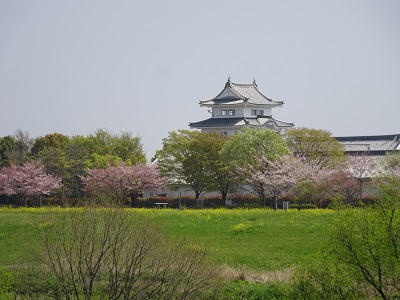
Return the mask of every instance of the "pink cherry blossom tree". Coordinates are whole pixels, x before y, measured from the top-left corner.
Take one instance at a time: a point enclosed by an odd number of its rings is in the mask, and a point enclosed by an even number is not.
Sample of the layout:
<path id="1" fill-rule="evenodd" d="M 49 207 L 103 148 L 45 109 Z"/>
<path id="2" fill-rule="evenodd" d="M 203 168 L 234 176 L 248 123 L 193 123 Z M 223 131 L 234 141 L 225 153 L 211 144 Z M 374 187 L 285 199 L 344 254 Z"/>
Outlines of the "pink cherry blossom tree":
<path id="1" fill-rule="evenodd" d="M 353 155 L 347 157 L 346 161 L 338 165 L 325 174 L 325 189 L 333 196 L 339 195 L 348 202 L 352 202 L 358 197 L 361 201 L 363 197 L 364 183 L 367 181 L 373 180 L 373 178 L 379 175 L 379 166 L 373 157 L 365 154 L 359 154 Z"/>
<path id="2" fill-rule="evenodd" d="M 366 181 L 370 181 L 374 178 L 378 177 L 381 170 L 379 164 L 376 159 L 376 157 L 365 154 L 359 154 L 357 155 L 348 156 L 347 160 L 347 164 L 349 171 L 354 179 L 356 179 L 358 184 L 359 195 L 360 201 L 363 198 L 364 184 Z"/>
<path id="3" fill-rule="evenodd" d="M 304 182 L 307 180 L 311 180 L 313 172 L 312 171 L 313 165 L 307 163 L 300 158 L 290 155 L 285 155 L 280 159 L 276 160 L 272 160 L 265 157 L 260 158 L 260 164 L 263 168 L 255 168 L 251 166 L 245 171 L 248 175 L 246 181 L 253 189 L 258 196 L 263 200 L 267 194 L 271 196 L 276 210 L 278 201 L 279 200 L 293 194 L 295 191 L 295 186 L 300 182 Z M 259 190 L 253 188 L 257 186 Z"/>
<path id="4" fill-rule="evenodd" d="M 47 174 L 44 165 L 38 162 L 34 161 L 20 166 L 13 165 L 9 167 L 5 167 L 0 170 L 0 193 L 10 196 L 17 195 L 18 199 L 27 207 L 27 198 L 33 196 L 49 195 L 54 191 L 62 186 L 60 179 L 50 174 Z"/>
<path id="5" fill-rule="evenodd" d="M 297 171 L 299 174 L 297 182 L 295 188 L 295 193 L 297 201 L 305 203 L 313 203 L 319 207 L 325 201 L 327 193 L 326 188 L 326 179 L 331 175 L 331 170 L 326 165 L 320 164 L 318 160 L 313 160 L 309 158 L 298 157 L 299 161 Z"/>
<path id="6" fill-rule="evenodd" d="M 360 192 L 359 187 L 358 179 L 354 177 L 349 170 L 347 164 L 341 164 L 336 167 L 325 174 L 325 178 L 323 182 L 322 188 L 329 194 L 334 197 L 338 196 L 348 202 L 352 202 L 356 199 Z"/>
<path id="7" fill-rule="evenodd" d="M 262 199 L 269 195 L 274 203 L 275 208 L 277 208 L 277 204 L 280 199 L 290 196 L 295 196 L 298 198 L 310 197 L 317 193 L 322 199 L 324 194 L 322 189 L 324 180 L 330 173 L 328 169 L 307 159 L 291 155 L 284 155 L 280 160 L 271 160 L 265 157 L 260 158 L 258 166 L 262 165 L 262 168 L 255 168 L 251 167 L 241 172 L 246 172 L 247 176 L 246 182 L 253 190 L 256 195 Z"/>
<path id="8" fill-rule="evenodd" d="M 160 175 L 155 165 L 138 164 L 134 166 L 128 166 L 122 163 L 115 166 L 113 166 L 106 169 L 93 169 L 89 170 L 87 176 L 82 176 L 81 179 L 85 186 L 84 190 L 89 193 L 94 192 L 104 194 L 115 200 L 120 204 L 124 203 L 128 196 L 139 192 L 146 189 L 159 190 L 164 187 L 164 180 Z"/>

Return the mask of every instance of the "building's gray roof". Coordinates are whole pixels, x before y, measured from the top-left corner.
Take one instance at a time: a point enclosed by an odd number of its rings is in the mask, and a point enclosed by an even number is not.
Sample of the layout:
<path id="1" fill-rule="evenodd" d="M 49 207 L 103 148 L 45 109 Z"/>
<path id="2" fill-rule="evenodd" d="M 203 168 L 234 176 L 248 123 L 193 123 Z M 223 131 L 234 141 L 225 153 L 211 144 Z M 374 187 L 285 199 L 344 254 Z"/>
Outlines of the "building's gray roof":
<path id="1" fill-rule="evenodd" d="M 270 116 L 259 116 L 256 118 L 246 118 L 242 117 L 238 118 L 211 118 L 201 121 L 188 124 L 192 128 L 215 128 L 222 127 L 220 128 L 235 127 L 251 126 L 260 127 L 265 127 L 271 124 L 275 124 L 276 127 L 281 128 L 287 128 L 295 126 L 293 123 L 289 123 L 274 119 Z"/>
<path id="2" fill-rule="evenodd" d="M 361 153 L 366 152 L 377 155 L 383 155 L 390 151 L 400 150 L 400 134 L 394 134 L 392 135 L 366 136 L 358 136 L 336 137 L 336 138 L 342 145 L 344 147 L 345 153 L 351 154 L 352 153 Z"/>
<path id="3" fill-rule="evenodd" d="M 267 97 L 259 90 L 255 81 L 251 84 L 240 84 L 231 82 L 229 78 L 223 90 L 215 97 L 209 100 L 200 101 L 200 106 L 208 106 L 208 107 L 216 105 L 236 105 L 245 103 L 253 105 L 267 105 L 272 107 L 279 106 L 283 105 L 283 101 L 275 101 Z M 225 90 L 225 89 L 229 89 L 234 96 L 227 97 L 223 95 Z"/>

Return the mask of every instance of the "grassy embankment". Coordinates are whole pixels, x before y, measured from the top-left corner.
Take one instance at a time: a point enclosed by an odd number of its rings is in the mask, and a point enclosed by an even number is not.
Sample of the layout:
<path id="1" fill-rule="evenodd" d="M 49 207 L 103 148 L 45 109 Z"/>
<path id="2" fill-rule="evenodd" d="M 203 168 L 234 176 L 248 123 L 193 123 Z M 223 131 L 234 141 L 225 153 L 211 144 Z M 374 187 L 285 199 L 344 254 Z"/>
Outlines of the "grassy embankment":
<path id="1" fill-rule="evenodd" d="M 278 272 L 308 260 L 311 255 L 316 254 L 323 244 L 327 241 L 331 224 L 333 223 L 334 213 L 329 210 L 302 210 L 275 211 L 266 209 L 240 209 L 230 210 L 226 209 L 204 210 L 137 209 L 127 209 L 128 213 L 149 215 L 173 236 L 183 237 L 190 243 L 198 247 L 208 247 L 211 256 L 219 265 L 238 270 L 251 270 L 255 272 Z M 36 242 L 35 225 L 41 222 L 47 214 L 61 213 L 64 209 L 14 209 L 0 208 L 0 266 L 24 265 L 30 261 L 29 246 Z"/>

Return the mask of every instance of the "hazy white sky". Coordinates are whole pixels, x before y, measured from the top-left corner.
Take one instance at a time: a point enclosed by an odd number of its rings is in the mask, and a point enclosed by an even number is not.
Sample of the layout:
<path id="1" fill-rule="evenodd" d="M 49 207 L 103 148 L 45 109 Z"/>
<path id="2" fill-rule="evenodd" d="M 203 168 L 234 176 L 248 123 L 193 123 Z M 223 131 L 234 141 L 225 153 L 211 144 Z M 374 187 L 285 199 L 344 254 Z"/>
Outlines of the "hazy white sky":
<path id="1" fill-rule="evenodd" d="M 334 136 L 389 134 L 400 133 L 400 0 L 332 0 L 220 1 L 216 0 L 190 1 L 106 1 L 0 0 L 0 136 L 13 135 L 18 128 L 28 132 L 32 138 L 56 132 L 71 136 L 76 134 L 87 135 L 101 128 L 118 134 L 122 131 L 129 131 L 141 137 L 148 158 L 152 157 L 170 131 L 189 128 L 187 124 L 208 118 L 207 108 L 199 108 L 198 102 L 216 96 L 222 89 L 229 75 L 235 83 L 251 83 L 254 77 L 262 92 L 274 100 L 284 100 L 284 107 L 273 109 L 273 116 L 282 121 L 293 122 L 296 126 L 330 130 Z"/>

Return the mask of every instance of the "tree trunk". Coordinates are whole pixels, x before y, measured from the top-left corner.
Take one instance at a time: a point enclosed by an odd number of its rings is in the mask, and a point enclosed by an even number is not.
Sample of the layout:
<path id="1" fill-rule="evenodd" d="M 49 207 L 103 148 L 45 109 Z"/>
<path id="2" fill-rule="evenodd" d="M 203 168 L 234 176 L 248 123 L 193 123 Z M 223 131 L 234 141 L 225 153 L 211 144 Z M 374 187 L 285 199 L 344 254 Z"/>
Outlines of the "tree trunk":
<path id="1" fill-rule="evenodd" d="M 138 205 L 138 200 L 137 202 L 138 196 L 138 192 L 132 192 L 131 195 L 131 207 L 137 207 Z"/>
<path id="2" fill-rule="evenodd" d="M 266 199 L 264 186 L 262 184 L 260 185 L 261 203 L 262 207 L 266 207 Z"/>
<path id="3" fill-rule="evenodd" d="M 226 205 L 227 205 L 227 197 L 228 191 L 220 191 L 221 193 L 222 202 Z"/>
<path id="4" fill-rule="evenodd" d="M 202 207 L 202 205 L 200 206 L 200 198 L 201 192 L 199 191 L 195 191 L 196 206 L 199 207 Z"/>
<path id="5" fill-rule="evenodd" d="M 65 205 L 65 193 L 64 184 L 62 181 L 62 206 L 64 209 Z"/>

